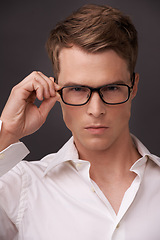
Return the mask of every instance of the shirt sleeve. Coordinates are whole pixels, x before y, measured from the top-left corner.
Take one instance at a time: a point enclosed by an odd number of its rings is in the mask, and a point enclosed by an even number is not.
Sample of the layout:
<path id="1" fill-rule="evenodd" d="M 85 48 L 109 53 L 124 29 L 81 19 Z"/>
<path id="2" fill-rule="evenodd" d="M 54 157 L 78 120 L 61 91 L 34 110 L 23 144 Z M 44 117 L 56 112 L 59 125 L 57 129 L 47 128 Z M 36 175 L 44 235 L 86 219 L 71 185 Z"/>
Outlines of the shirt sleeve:
<path id="1" fill-rule="evenodd" d="M 2 151 L 0 153 L 0 240 L 13 239 L 17 239 L 18 229 L 19 223 L 23 217 L 23 213 L 25 209 L 26 199 L 25 197 L 27 193 L 28 185 L 28 176 L 22 167 L 24 162 L 20 161 L 28 155 L 29 151 L 26 147 L 21 141 L 11 145 Z M 1 130 L 2 121 L 0 119 L 0 132 Z"/>
<path id="2" fill-rule="evenodd" d="M 22 142 L 18 142 L 16 143 L 11 145 L 2 151 L 0 153 L 0 177 L 10 170 L 11 169 L 18 163 L 23 159 L 29 154 L 29 150 L 26 147 Z M 0 119 L 0 132 L 1 130 L 2 122 Z"/>
<path id="3" fill-rule="evenodd" d="M 23 218 L 27 204 L 27 195 L 29 187 L 30 181 L 31 183 L 30 178 L 23 166 L 26 162 L 22 161 L 14 167 L 0 178 L 0 240 L 5 240 L 18 239 L 19 225 L 21 222 Z"/>

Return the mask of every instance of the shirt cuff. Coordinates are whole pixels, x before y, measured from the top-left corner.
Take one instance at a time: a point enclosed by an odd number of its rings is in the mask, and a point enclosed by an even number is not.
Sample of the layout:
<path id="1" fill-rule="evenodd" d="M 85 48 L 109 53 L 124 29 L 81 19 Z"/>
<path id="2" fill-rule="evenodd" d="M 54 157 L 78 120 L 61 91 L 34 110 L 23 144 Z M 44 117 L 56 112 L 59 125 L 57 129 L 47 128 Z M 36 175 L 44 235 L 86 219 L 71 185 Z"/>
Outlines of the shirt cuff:
<path id="1" fill-rule="evenodd" d="M 22 142 L 19 142 L 12 144 L 8 147 L 7 148 L 0 152 L 0 177 L 10 170 L 11 169 L 18 163 L 23 159 L 29 154 L 29 150 L 26 147 Z M 1 130 L 2 122 L 0 119 L 0 132 Z"/>
<path id="2" fill-rule="evenodd" d="M 11 169 L 18 163 L 22 160 L 29 154 L 29 150 L 26 147 L 22 142 L 18 142 L 11 145 L 1 152 L 0 153 L 0 176 L 4 175 L 7 172 Z"/>

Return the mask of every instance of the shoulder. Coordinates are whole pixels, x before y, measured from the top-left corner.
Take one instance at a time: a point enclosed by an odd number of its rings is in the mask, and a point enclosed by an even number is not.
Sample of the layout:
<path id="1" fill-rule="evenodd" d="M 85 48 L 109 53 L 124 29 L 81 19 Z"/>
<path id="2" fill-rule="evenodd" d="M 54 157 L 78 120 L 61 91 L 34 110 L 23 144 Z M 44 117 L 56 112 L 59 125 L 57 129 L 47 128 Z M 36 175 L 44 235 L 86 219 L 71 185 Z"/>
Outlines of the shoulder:
<path id="1" fill-rule="evenodd" d="M 33 177 L 34 175 L 41 177 L 52 161 L 53 162 L 55 158 L 56 160 L 56 153 L 54 153 L 46 156 L 40 160 L 34 161 L 22 161 L 15 166 L 12 170 L 13 171 L 22 175 L 27 173 L 29 175 Z"/>

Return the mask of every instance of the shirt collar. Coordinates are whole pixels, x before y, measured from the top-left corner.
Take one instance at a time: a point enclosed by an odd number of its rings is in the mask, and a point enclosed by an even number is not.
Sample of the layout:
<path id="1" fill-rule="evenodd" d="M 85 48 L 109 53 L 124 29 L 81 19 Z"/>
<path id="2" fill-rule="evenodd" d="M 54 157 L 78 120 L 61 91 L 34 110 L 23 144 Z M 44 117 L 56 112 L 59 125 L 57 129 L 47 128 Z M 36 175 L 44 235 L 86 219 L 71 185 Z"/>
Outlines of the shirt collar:
<path id="1" fill-rule="evenodd" d="M 75 146 L 73 136 L 66 142 L 66 143 L 57 153 L 49 155 L 43 158 L 42 161 L 48 161 L 49 159 L 49 163 L 44 173 L 44 176 L 53 168 L 60 164 L 64 162 L 71 161 L 75 164 L 78 162 L 88 162 L 79 159 L 78 152 Z M 133 135 L 131 135 L 134 143 L 139 153 L 141 154 L 142 158 L 138 159 L 132 166 L 130 170 L 136 172 L 136 170 L 141 168 L 147 161 L 148 158 L 155 162 L 160 168 L 160 158 L 150 153 L 146 147 Z"/>
<path id="2" fill-rule="evenodd" d="M 149 152 L 149 151 L 142 143 L 138 138 L 133 135 L 131 135 L 134 143 L 138 151 L 141 155 L 142 157 L 133 165 L 137 164 L 141 164 L 141 165 L 144 163 L 140 163 L 142 158 L 143 158 L 145 157 L 148 158 L 154 162 L 160 167 L 160 159 L 159 157 L 154 155 Z"/>
<path id="3" fill-rule="evenodd" d="M 58 152 L 54 154 L 49 155 L 43 158 L 42 161 L 46 161 L 51 159 L 51 163 L 49 160 L 49 163 L 44 173 L 44 176 L 53 168 L 60 164 L 64 162 L 71 161 L 69 160 L 75 161 L 75 162 L 79 160 L 78 153 L 77 149 L 76 148 L 74 143 L 73 136 L 72 136 Z"/>
<path id="4" fill-rule="evenodd" d="M 140 178 L 141 180 L 143 177 L 144 173 L 146 165 L 146 164 L 148 160 L 149 159 L 156 163 L 159 167 L 160 165 L 160 159 L 156 156 L 150 153 L 146 147 L 133 135 L 131 135 L 132 137 L 133 143 L 134 141 L 135 146 L 140 154 L 141 154 L 142 157 L 137 160 L 132 166 L 130 169 L 130 171 L 135 172 Z"/>

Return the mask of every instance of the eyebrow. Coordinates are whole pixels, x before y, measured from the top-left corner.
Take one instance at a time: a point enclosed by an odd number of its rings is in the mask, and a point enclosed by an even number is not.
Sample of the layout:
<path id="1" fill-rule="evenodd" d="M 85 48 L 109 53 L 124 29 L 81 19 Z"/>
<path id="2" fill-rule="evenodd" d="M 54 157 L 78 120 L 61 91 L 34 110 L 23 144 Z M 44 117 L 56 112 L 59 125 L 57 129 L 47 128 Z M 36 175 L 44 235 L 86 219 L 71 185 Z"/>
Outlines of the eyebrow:
<path id="1" fill-rule="evenodd" d="M 79 84 L 75 82 L 67 82 L 69 83 L 66 83 L 62 86 L 66 87 L 71 86 L 86 86 L 86 87 L 89 85 L 85 84 Z M 127 84 L 130 82 L 126 82 L 122 80 L 116 80 L 118 81 L 114 81 L 109 83 L 104 84 L 103 86 L 107 85 L 118 84 Z"/>
<path id="2" fill-rule="evenodd" d="M 64 87 L 69 86 L 81 86 L 83 84 L 79 84 L 74 82 L 67 82 L 69 83 L 65 83 L 64 86 Z"/>

